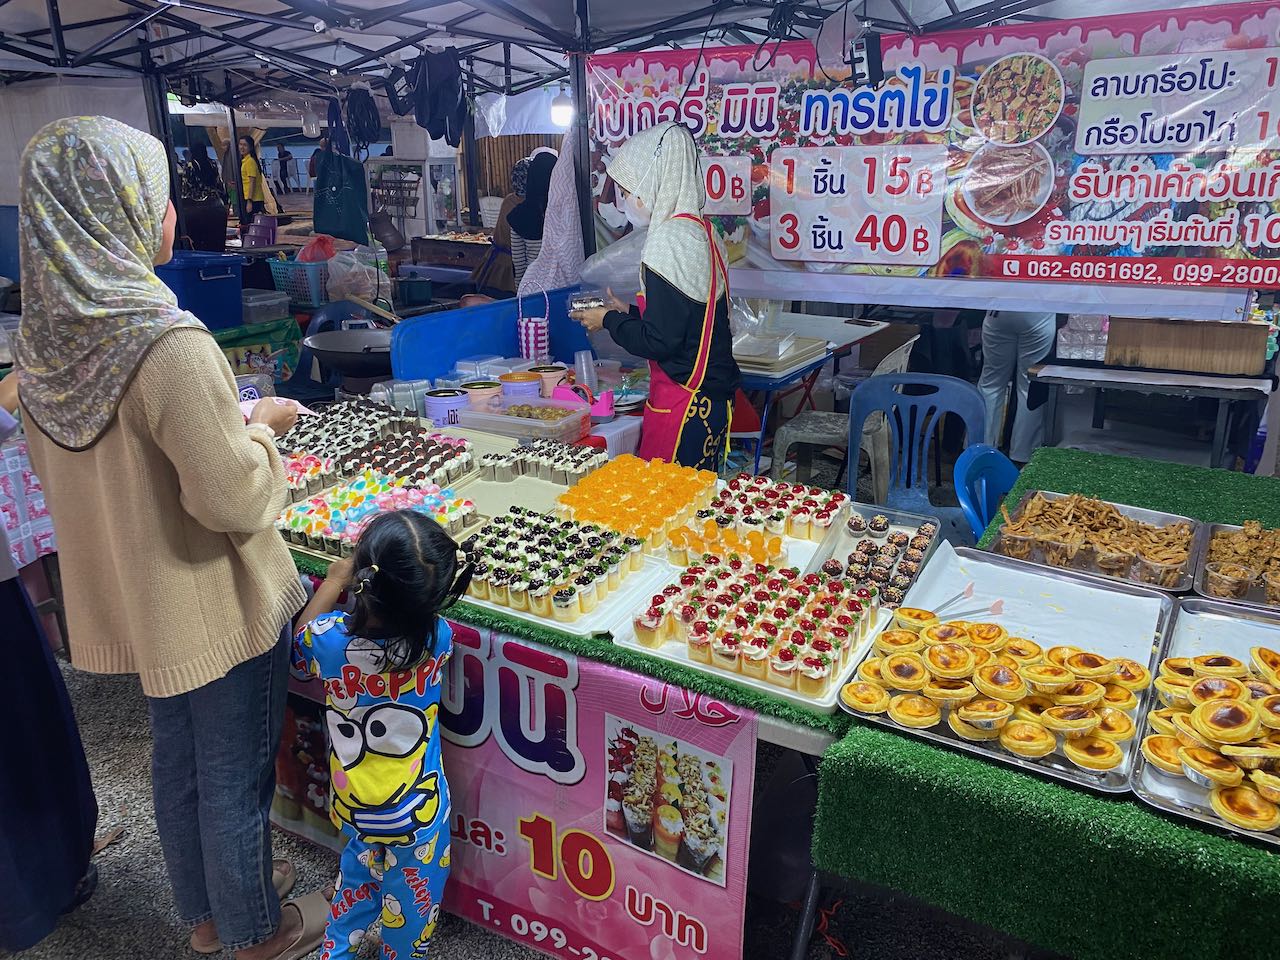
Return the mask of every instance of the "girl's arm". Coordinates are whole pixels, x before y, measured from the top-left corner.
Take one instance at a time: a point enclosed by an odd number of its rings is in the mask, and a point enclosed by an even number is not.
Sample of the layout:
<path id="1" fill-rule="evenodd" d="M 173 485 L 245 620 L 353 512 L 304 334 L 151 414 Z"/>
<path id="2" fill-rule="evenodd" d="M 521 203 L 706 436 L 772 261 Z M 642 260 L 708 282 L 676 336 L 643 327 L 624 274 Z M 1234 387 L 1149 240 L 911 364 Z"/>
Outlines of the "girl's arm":
<path id="1" fill-rule="evenodd" d="M 322 583 L 316 590 L 311 599 L 300 615 L 297 622 L 304 626 L 319 616 L 337 609 L 339 599 L 350 583 L 352 574 L 352 559 L 342 558 L 332 562 Z"/>

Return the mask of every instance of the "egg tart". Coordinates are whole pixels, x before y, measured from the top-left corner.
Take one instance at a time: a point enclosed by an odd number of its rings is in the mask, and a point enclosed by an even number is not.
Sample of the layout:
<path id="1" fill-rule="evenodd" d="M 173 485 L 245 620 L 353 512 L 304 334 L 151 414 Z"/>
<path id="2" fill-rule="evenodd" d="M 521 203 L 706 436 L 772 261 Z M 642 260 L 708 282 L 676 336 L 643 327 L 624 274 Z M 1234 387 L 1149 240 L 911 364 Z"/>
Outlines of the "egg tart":
<path id="1" fill-rule="evenodd" d="M 1150 726 L 1159 734 L 1172 737 L 1176 735 L 1173 720 L 1174 715 L 1185 711 L 1177 711 L 1171 708 L 1165 707 L 1149 711 L 1147 715 Z"/>
<path id="2" fill-rule="evenodd" d="M 1225 821 L 1243 829 L 1261 832 L 1268 832 L 1280 827 L 1280 807 L 1265 798 L 1251 786 L 1243 785 L 1213 789 L 1210 795 L 1210 806 Z"/>
<path id="3" fill-rule="evenodd" d="M 1115 742 L 1096 736 L 1086 736 L 1078 738 L 1064 740 L 1063 751 L 1071 762 L 1085 769 L 1097 771 L 1108 771 L 1118 766 L 1124 761 L 1124 752 Z"/>
<path id="4" fill-rule="evenodd" d="M 894 624 L 901 629 L 918 633 L 924 628 L 940 622 L 938 616 L 932 611 L 909 607 L 899 607 L 894 613 Z"/>
<path id="5" fill-rule="evenodd" d="M 938 705 L 926 697 L 916 694 L 900 694 L 892 698 L 888 707 L 888 714 L 891 719 L 904 726 L 915 728 L 926 728 L 936 725 L 941 719 L 941 711 Z"/>
<path id="6" fill-rule="evenodd" d="M 910 691 L 918 691 L 931 678 L 921 658 L 915 653 L 893 654 L 884 658 L 881 668 L 884 685 L 891 689 Z"/>
<path id="7" fill-rule="evenodd" d="M 840 695 L 843 703 L 851 709 L 861 713 L 870 714 L 884 713 L 889 707 L 890 695 L 884 687 L 877 683 L 865 681 L 855 681 L 845 684 L 841 689 Z"/>
<path id="8" fill-rule="evenodd" d="M 1040 758 L 1053 752 L 1057 746 L 1057 738 L 1040 724 L 1033 722 L 1016 720 L 1009 723 L 1001 729 L 999 739 L 1002 746 L 1011 753 L 1028 758 Z"/>
<path id="9" fill-rule="evenodd" d="M 1217 744 L 1212 740 L 1205 737 L 1197 730 L 1191 721 L 1191 713 L 1180 712 L 1172 716 L 1173 735 L 1183 745 L 1189 747 L 1199 747 L 1207 749 L 1216 749 Z"/>
<path id="10" fill-rule="evenodd" d="M 1183 765 L 1184 775 L 1198 785 L 1208 788 L 1219 786 L 1237 786 L 1243 781 L 1243 773 L 1237 765 L 1215 751 L 1199 747 L 1184 747 L 1179 748 L 1178 756 Z"/>
<path id="11" fill-rule="evenodd" d="M 873 645 L 876 651 L 886 655 L 896 653 L 910 653 L 919 651 L 924 647 L 924 643 L 919 634 L 911 631 L 899 629 L 890 629 L 883 632 L 876 637 Z"/>
<path id="12" fill-rule="evenodd" d="M 1248 776 L 1254 787 L 1263 798 L 1274 803 L 1280 802 L 1280 777 L 1273 773 L 1260 770 L 1253 770 Z"/>
<path id="13" fill-rule="evenodd" d="M 1100 722 L 1092 733 L 1096 736 L 1116 742 L 1126 742 L 1134 737 L 1136 730 L 1133 720 L 1122 710 L 1111 707 L 1104 707 L 1099 710 Z"/>
<path id="14" fill-rule="evenodd" d="M 989 662 L 1003 665 L 1016 672 L 1019 670 L 1022 665 L 1019 661 L 1002 651 Z"/>
<path id="15" fill-rule="evenodd" d="M 1193 707 L 1197 707 L 1211 700 L 1218 699 L 1237 699 L 1242 700 L 1251 699 L 1246 686 L 1241 680 L 1228 677 L 1207 676 L 1197 678 L 1188 690 L 1188 699 Z"/>
<path id="16" fill-rule="evenodd" d="M 1105 683 L 1103 699 L 1099 702 L 1104 706 L 1110 707 L 1120 710 L 1132 710 L 1139 704 L 1137 694 L 1132 690 L 1113 683 Z"/>
<path id="17" fill-rule="evenodd" d="M 1045 651 L 1045 659 L 1049 662 L 1061 667 L 1065 667 L 1066 658 L 1077 653 L 1081 652 L 1080 648 L 1069 645 L 1060 645 L 1052 647 Z"/>
<path id="18" fill-rule="evenodd" d="M 1266 697 L 1280 694 L 1280 688 L 1269 682 L 1252 677 L 1248 677 L 1242 681 L 1247 691 L 1249 698 L 1255 700 L 1259 700 Z"/>
<path id="19" fill-rule="evenodd" d="M 1254 702 L 1262 724 L 1269 728 L 1280 729 L 1280 695 L 1270 695 Z"/>
<path id="20" fill-rule="evenodd" d="M 1111 659 L 1092 652 L 1082 651 L 1071 655 L 1066 658 L 1063 665 L 1079 678 L 1097 681 L 1103 681 L 1117 673 L 1118 665 Z"/>
<path id="21" fill-rule="evenodd" d="M 1223 744 L 1219 749 L 1221 753 L 1244 770 L 1248 771 L 1273 767 L 1280 758 L 1280 744 L 1255 742 L 1246 744 Z"/>
<path id="22" fill-rule="evenodd" d="M 1016 704 L 1014 714 L 1015 719 L 1039 723 L 1041 714 L 1055 705 L 1050 697 L 1044 695 L 1034 694 L 1023 699 Z"/>
<path id="23" fill-rule="evenodd" d="M 881 670 L 883 663 L 883 658 L 879 657 L 869 657 L 860 664 L 857 671 L 857 675 L 860 680 L 881 684 L 885 683 Z"/>
<path id="24" fill-rule="evenodd" d="M 1043 655 L 1043 650 L 1041 646 L 1033 641 L 1020 637 L 1010 637 L 1001 654 L 1010 657 L 1020 665 L 1031 664 L 1041 661 Z"/>
<path id="25" fill-rule="evenodd" d="M 947 721 L 950 728 L 956 735 L 965 740 L 977 742 L 994 740 L 999 737 L 999 728 L 987 729 L 974 726 L 960 719 L 955 709 L 949 711 Z"/>
<path id="26" fill-rule="evenodd" d="M 1212 653 L 1191 658 L 1191 668 L 1196 676 L 1208 676 L 1243 677 L 1247 675 L 1249 669 L 1241 660 L 1222 653 Z"/>
<path id="27" fill-rule="evenodd" d="M 947 642 L 931 646 L 924 650 L 922 657 L 926 666 L 935 676 L 952 679 L 961 679 L 969 676 L 974 670 L 974 656 L 973 651 L 959 643 Z"/>
<path id="28" fill-rule="evenodd" d="M 1090 707 L 1070 705 L 1063 706 L 1059 705 L 1045 710 L 1041 715 L 1040 722 L 1050 730 L 1070 739 L 1088 736 L 1100 722 L 1100 715 Z"/>
<path id="29" fill-rule="evenodd" d="M 998 651 L 1004 647 L 1009 638 L 1008 631 L 1002 626 L 992 623 L 974 623 L 969 626 L 967 631 L 971 645 L 994 652 Z"/>
<path id="30" fill-rule="evenodd" d="M 991 663 L 995 660 L 994 655 L 988 650 L 980 648 L 973 648 L 972 651 L 974 655 L 974 670 Z"/>
<path id="31" fill-rule="evenodd" d="M 1189 699 L 1189 690 L 1193 683 L 1193 678 L 1176 675 L 1162 675 L 1154 680 L 1154 686 L 1161 701 L 1170 707 L 1177 709 L 1189 709 L 1191 705 Z"/>
<path id="32" fill-rule="evenodd" d="M 1074 681 L 1075 677 L 1067 668 L 1048 662 L 1023 665 L 1020 669 L 1020 673 L 1034 691 L 1038 693 L 1055 693 Z"/>
<path id="33" fill-rule="evenodd" d="M 982 698 L 973 700 L 960 707 L 957 712 L 961 721 L 983 730 L 998 730 L 1006 724 L 1014 712 L 1013 704 L 1003 700 Z"/>
<path id="34" fill-rule="evenodd" d="M 1280 653 L 1267 647 L 1255 646 L 1250 649 L 1250 656 L 1259 673 L 1269 682 L 1274 684 L 1278 682 L 1277 678 L 1280 677 Z"/>
<path id="35" fill-rule="evenodd" d="M 1028 686 L 1016 670 L 999 663 L 991 663 L 975 671 L 973 681 L 978 690 L 987 697 L 1014 702 L 1021 700 L 1029 694 Z"/>
<path id="36" fill-rule="evenodd" d="M 1108 681 L 1136 692 L 1144 690 L 1150 685 L 1152 680 L 1150 672 L 1146 667 L 1131 659 L 1125 658 L 1118 658 L 1114 661 L 1117 666 L 1116 672 Z"/>
<path id="37" fill-rule="evenodd" d="M 1233 699 L 1218 699 L 1197 706 L 1191 715 L 1192 725 L 1205 737 L 1223 743 L 1240 744 L 1252 739 L 1259 731 L 1261 725 L 1258 713 L 1250 702 Z"/>
<path id="38" fill-rule="evenodd" d="M 919 634 L 924 644 L 932 645 L 944 643 L 966 643 L 968 638 L 967 631 L 964 627 L 951 623 L 938 623 L 922 629 Z"/>
<path id="39" fill-rule="evenodd" d="M 958 706 L 975 698 L 979 694 L 975 686 L 965 679 L 944 678 L 935 676 L 920 690 L 923 695 L 943 705 Z"/>
<path id="40" fill-rule="evenodd" d="M 1192 677 L 1196 675 L 1189 657 L 1170 657 L 1161 662 L 1159 670 L 1161 675 L 1170 676 Z"/>
<path id="41" fill-rule="evenodd" d="M 1146 760 L 1163 773 L 1179 777 L 1185 776 L 1181 761 L 1177 755 L 1182 746 L 1175 738 L 1167 735 L 1158 734 L 1148 736 L 1142 741 L 1141 748 L 1142 753 Z"/>
<path id="42" fill-rule="evenodd" d="M 1056 704 L 1066 706 L 1091 706 L 1101 703 L 1106 690 L 1101 684 L 1091 680 L 1076 679 L 1062 688 L 1053 695 Z"/>

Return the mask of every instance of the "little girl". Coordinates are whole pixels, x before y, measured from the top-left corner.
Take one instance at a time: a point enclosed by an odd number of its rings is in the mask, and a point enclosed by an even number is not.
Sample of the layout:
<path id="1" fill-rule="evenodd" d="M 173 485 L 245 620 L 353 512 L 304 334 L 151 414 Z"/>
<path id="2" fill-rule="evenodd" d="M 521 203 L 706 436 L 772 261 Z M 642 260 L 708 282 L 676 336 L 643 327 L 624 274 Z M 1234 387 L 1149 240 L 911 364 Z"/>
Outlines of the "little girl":
<path id="1" fill-rule="evenodd" d="M 378 516 L 363 530 L 352 559 L 336 561 L 299 620 L 306 625 L 294 639 L 294 672 L 324 681 L 330 746 L 331 819 L 348 837 L 323 943 L 322 960 L 355 956 L 371 925 L 382 919 L 383 957 L 425 958 L 438 918 L 450 861 L 448 788 L 442 766 L 439 721 L 442 671 L 451 651 L 451 628 L 439 614 L 466 592 L 471 573 L 453 540 L 432 517 L 403 510 Z M 353 597 L 354 611 L 349 616 L 336 607 L 344 589 Z"/>

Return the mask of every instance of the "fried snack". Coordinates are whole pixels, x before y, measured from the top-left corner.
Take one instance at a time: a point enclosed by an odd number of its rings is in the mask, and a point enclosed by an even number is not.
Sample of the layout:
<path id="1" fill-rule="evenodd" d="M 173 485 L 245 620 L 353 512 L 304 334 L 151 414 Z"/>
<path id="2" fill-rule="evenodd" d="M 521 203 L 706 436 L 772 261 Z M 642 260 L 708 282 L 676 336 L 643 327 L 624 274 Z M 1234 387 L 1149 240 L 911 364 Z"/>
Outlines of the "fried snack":
<path id="1" fill-rule="evenodd" d="M 1065 92 L 1061 76 L 1051 63 L 1039 55 L 1027 53 L 1011 55 L 997 62 L 982 74 L 971 99 L 971 110 L 974 124 L 983 135 L 1000 144 L 1022 144 L 1042 136 L 1056 119 L 1062 107 Z"/>
<path id="2" fill-rule="evenodd" d="M 968 168 L 967 185 L 975 213 L 985 220 L 996 224 L 1020 222 L 1042 205 L 1046 179 L 1052 179 L 1052 167 L 1044 153 L 1033 146 L 983 150 L 976 155 Z"/>
<path id="3" fill-rule="evenodd" d="M 1212 569 L 1228 574 L 1226 578 L 1220 576 L 1206 577 L 1206 587 L 1209 593 L 1234 599 L 1244 599 L 1243 594 L 1239 595 L 1242 577 L 1245 570 L 1256 574 L 1256 578 L 1266 586 L 1266 603 L 1280 605 L 1280 529 L 1265 529 L 1258 520 L 1245 521 L 1242 531 L 1225 531 L 1216 533 L 1211 537 L 1206 560 L 1208 565 L 1220 565 Z"/>

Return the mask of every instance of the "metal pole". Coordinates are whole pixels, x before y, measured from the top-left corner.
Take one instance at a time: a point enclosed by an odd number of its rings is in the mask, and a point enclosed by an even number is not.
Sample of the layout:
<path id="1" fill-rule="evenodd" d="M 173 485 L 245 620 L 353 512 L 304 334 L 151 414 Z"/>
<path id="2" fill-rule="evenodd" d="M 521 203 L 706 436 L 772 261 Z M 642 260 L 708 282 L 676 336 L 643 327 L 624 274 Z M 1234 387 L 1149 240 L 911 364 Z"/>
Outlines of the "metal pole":
<path id="1" fill-rule="evenodd" d="M 474 62 L 468 57 L 467 66 L 467 95 L 470 102 L 467 119 L 464 128 L 464 146 L 467 187 L 467 199 L 469 208 L 469 224 L 474 227 L 482 225 L 479 213 L 478 156 L 478 148 L 475 133 L 475 120 L 474 116 L 475 94 Z"/>
<path id="2" fill-rule="evenodd" d="M 585 256 L 589 257 L 596 252 L 596 241 L 591 184 L 591 153 L 589 135 L 590 130 L 587 89 L 587 57 L 591 49 L 589 9 L 589 0 L 576 0 L 577 14 L 577 50 L 570 55 L 571 82 L 577 128 L 575 167 L 579 210 Z"/>
<path id="3" fill-rule="evenodd" d="M 224 71 L 224 80 L 225 102 L 228 108 L 231 138 L 230 151 L 230 158 L 234 171 L 237 198 L 238 216 L 241 223 L 245 222 L 247 215 L 247 209 L 238 151 L 239 136 L 235 116 L 235 102 L 230 73 Z"/>
<path id="4" fill-rule="evenodd" d="M 67 57 L 63 31 L 63 27 L 58 4 L 58 0 L 46 0 L 47 11 L 50 19 L 51 35 L 54 51 L 54 58 L 58 66 L 65 66 L 67 62 Z"/>
<path id="5" fill-rule="evenodd" d="M 180 178 L 176 150 L 169 118 L 166 86 L 160 74 L 156 71 L 154 62 L 145 45 L 139 44 L 140 59 L 144 72 L 143 81 L 147 92 L 146 101 L 152 134 L 162 141 L 168 162 L 170 186 L 170 199 L 176 211 L 178 236 L 187 235 L 186 214 L 182 203 Z"/>
<path id="6" fill-rule="evenodd" d="M 504 93 L 510 96 L 512 88 L 512 76 L 511 43 L 503 43 L 504 80 Z"/>

